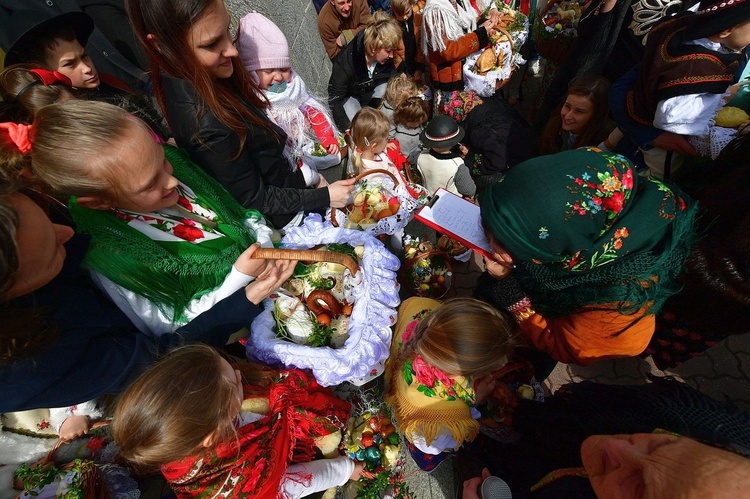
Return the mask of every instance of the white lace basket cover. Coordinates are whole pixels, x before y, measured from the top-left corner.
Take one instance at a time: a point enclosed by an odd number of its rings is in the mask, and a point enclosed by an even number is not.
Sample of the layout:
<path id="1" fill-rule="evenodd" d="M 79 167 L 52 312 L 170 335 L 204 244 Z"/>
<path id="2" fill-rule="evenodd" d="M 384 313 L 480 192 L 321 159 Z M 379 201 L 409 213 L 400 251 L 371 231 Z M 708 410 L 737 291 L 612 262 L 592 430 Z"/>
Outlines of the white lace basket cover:
<path id="1" fill-rule="evenodd" d="M 359 224 L 349 221 L 347 214 L 342 210 L 337 209 L 334 213 L 338 226 L 369 232 L 375 236 L 385 234 L 391 235 L 404 228 L 411 220 L 415 211 L 421 206 L 420 202 L 412 196 L 402 182 L 395 186 L 392 179 L 383 175 L 366 177 L 368 186 L 378 185 L 389 197 L 396 196 L 400 204 L 398 212 L 394 215 L 382 218 L 373 224 Z M 331 211 L 329 207 L 326 213 L 327 220 L 331 219 Z M 355 187 L 352 197 L 360 190 Z"/>
<path id="2" fill-rule="evenodd" d="M 473 69 L 479 56 L 484 52 L 483 48 L 467 57 L 463 66 L 464 90 L 472 91 L 483 97 L 493 96 L 496 91 L 496 83 L 507 80 L 516 68 L 526 63 L 518 51 L 526 41 L 528 37 L 528 19 L 525 20 L 524 29 L 510 31 L 513 45 L 506 40 L 496 43 L 493 48 L 496 56 L 503 52 L 503 66 L 484 75 L 480 75 L 474 72 Z"/>
<path id="3" fill-rule="evenodd" d="M 353 246 L 364 245 L 364 254 L 360 262 L 361 284 L 353 286 L 354 305 L 348 328 L 349 337 L 341 348 L 313 347 L 296 344 L 277 337 L 274 330 L 276 323 L 273 314 L 273 300 L 269 298 L 264 303 L 264 311 L 252 322 L 250 339 L 247 346 L 247 355 L 267 363 L 312 370 L 315 377 L 322 386 L 332 386 L 348 381 L 358 386 L 382 374 L 385 361 L 389 354 L 392 335 L 391 327 L 395 323 L 397 314 L 396 309 L 400 303 L 396 279 L 400 263 L 397 257 L 388 251 L 383 244 L 368 232 L 335 227 L 323 222 L 320 215 L 312 214 L 307 217 L 302 225 L 288 230 L 282 241 L 282 247 L 293 249 L 308 249 L 318 244 L 345 243 Z M 352 279 L 348 268 L 345 272 L 344 286 L 351 285 Z"/>

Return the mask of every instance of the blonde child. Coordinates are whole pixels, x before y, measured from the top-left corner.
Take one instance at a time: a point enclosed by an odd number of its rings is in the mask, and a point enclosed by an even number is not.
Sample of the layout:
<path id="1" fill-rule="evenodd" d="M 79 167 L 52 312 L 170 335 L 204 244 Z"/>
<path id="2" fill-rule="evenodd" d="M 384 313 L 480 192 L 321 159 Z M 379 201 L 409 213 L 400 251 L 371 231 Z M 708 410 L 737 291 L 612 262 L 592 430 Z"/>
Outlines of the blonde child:
<path id="1" fill-rule="evenodd" d="M 386 116 L 393 126 L 393 118 L 395 110 L 403 101 L 410 97 L 418 96 L 419 90 L 417 84 L 404 73 L 391 77 L 387 84 L 383 102 L 380 109 Z"/>
<path id="2" fill-rule="evenodd" d="M 420 97 L 414 96 L 406 99 L 396 107 L 393 118 L 394 127 L 391 131 L 391 138 L 398 141 L 401 149 L 401 153 L 405 156 L 411 165 L 415 165 L 422 148 L 420 142 L 420 135 L 429 118 L 429 103 Z"/>
<path id="3" fill-rule="evenodd" d="M 94 280 L 141 331 L 157 335 L 170 333 L 265 273 L 273 270 L 273 266 L 251 257 L 260 241 L 270 246 L 271 230 L 258 212 L 244 209 L 180 150 L 154 141 L 147 126 L 118 107 L 100 102 L 72 100 L 47 106 L 39 110 L 28 133 L 30 140 L 24 159 L 30 161 L 32 174 L 59 194 L 73 196 L 68 207 L 79 232 L 90 234 L 92 239 L 84 260 Z M 6 164 L 12 163 L 20 152 L 7 152 Z"/>
<path id="4" fill-rule="evenodd" d="M 399 430 L 406 438 L 408 447 L 417 464 L 425 471 L 431 471 L 452 452 L 476 437 L 480 427 L 480 413 L 475 407 L 490 396 L 494 388 L 493 374 L 507 363 L 515 341 L 515 324 L 496 309 L 475 299 L 463 298 L 449 300 L 444 303 L 424 298 L 410 298 L 402 303 L 395 328 L 390 357 L 386 365 L 386 401 L 393 409 Z"/>
<path id="5" fill-rule="evenodd" d="M 378 169 L 386 170 L 393 174 L 401 185 L 407 186 L 407 184 L 401 173 L 387 155 L 388 140 L 390 124 L 385 114 L 376 109 L 366 107 L 358 111 L 352 121 L 350 132 L 350 140 L 352 149 L 351 160 L 355 167 L 358 174 L 369 170 Z"/>
<path id="6" fill-rule="evenodd" d="M 287 135 L 287 146 L 284 152 L 292 163 L 299 166 L 308 165 L 314 170 L 328 168 L 340 163 L 338 132 L 325 106 L 309 93 L 303 80 L 291 67 L 289 48 L 285 35 L 273 22 L 259 13 L 253 12 L 243 17 L 240 22 L 237 43 L 237 48 L 243 64 L 271 105 L 266 111 L 271 120 L 284 130 Z M 327 155 L 319 156 L 311 154 L 316 143 L 320 144 Z"/>
<path id="7" fill-rule="evenodd" d="M 178 497 L 287 497 L 296 498 L 358 479 L 363 466 L 345 457 L 312 461 L 317 446 L 322 452 L 322 439 L 333 439 L 333 452 L 341 430 L 348 420 L 350 405 L 334 397 L 330 389 L 319 386 L 311 375 L 296 369 L 276 372 L 256 364 L 231 364 L 210 347 L 195 345 L 178 349 L 139 377 L 120 397 L 113 419 L 113 438 L 120 448 L 121 456 L 143 471 L 160 471 Z"/>

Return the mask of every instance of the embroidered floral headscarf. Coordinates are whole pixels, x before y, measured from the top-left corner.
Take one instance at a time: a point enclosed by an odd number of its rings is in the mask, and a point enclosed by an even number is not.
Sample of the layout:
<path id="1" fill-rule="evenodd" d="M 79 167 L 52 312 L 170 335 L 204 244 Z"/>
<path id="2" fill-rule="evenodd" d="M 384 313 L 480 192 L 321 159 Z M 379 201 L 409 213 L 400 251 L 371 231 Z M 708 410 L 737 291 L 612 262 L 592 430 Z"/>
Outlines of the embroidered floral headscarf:
<path id="1" fill-rule="evenodd" d="M 482 218 L 496 240 L 508 250 L 518 265 L 516 275 L 538 309 L 552 315 L 568 313 L 585 305 L 616 303 L 619 309 L 634 311 L 652 301 L 651 313 L 656 313 L 664 300 L 679 289 L 674 281 L 689 253 L 696 209 L 695 203 L 677 190 L 656 179 L 638 177 L 631 162 L 622 156 L 592 148 L 582 148 L 553 155 L 538 157 L 520 164 L 480 196 Z"/>
<path id="2" fill-rule="evenodd" d="M 475 107 L 482 104 L 483 100 L 474 92 L 466 91 L 454 91 L 446 94 L 443 106 L 443 112 L 455 120 L 460 123 L 465 120 L 468 113 Z"/>

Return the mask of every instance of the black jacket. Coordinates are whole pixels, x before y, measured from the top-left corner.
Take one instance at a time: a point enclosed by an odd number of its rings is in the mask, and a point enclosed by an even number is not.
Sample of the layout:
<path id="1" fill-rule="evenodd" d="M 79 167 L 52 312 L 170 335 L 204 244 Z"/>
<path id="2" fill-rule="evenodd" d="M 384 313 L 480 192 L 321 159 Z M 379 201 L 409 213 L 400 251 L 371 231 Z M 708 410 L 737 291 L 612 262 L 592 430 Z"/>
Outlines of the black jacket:
<path id="1" fill-rule="evenodd" d="M 356 98 L 362 106 L 367 106 L 372 99 L 375 87 L 388 81 L 391 76 L 396 70 L 391 58 L 384 64 L 376 64 L 371 78 L 369 74 L 365 57 L 364 38 L 364 30 L 359 32 L 351 42 L 343 48 L 333 60 L 333 66 L 328 88 L 329 103 L 333 116 L 334 121 L 339 130 L 346 130 L 350 128 L 350 121 L 344 109 L 344 102 L 350 97 Z"/>
<path id="2" fill-rule="evenodd" d="M 255 209 L 266 215 L 273 225 L 279 228 L 287 224 L 297 212 L 322 209 L 331 204 L 327 188 L 307 189 L 302 172 L 298 170 L 293 172 L 283 153 L 287 135 L 268 119 L 263 112 L 249 105 L 249 109 L 269 124 L 270 129 L 275 130 L 276 134 L 252 123 L 247 123 L 248 134 L 244 147 L 238 156 L 233 160 L 239 149 L 239 137 L 230 129 L 223 125 L 207 106 L 203 106 L 191 85 L 183 80 L 163 75 L 163 79 L 167 118 L 178 146 L 186 150 L 193 161 L 219 182 L 243 206 Z"/>
<path id="3" fill-rule="evenodd" d="M 466 164 L 474 174 L 487 175 L 504 172 L 521 162 L 534 156 L 537 148 L 535 135 L 533 129 L 517 110 L 500 96 L 496 94 L 490 97 L 482 98 L 483 103 L 470 111 L 462 124 L 466 132 L 465 144 L 469 149 L 469 153 L 466 158 Z"/>
<path id="4" fill-rule="evenodd" d="M 40 408 L 72 406 L 103 395 L 120 392 L 162 354 L 179 345 L 191 342 L 203 342 L 219 347 L 225 344 L 233 333 L 252 322 L 262 309 L 247 300 L 244 289 L 240 289 L 172 334 L 153 337 L 141 333 L 113 303 L 95 287 L 85 272 L 80 269 L 80 263 L 88 245 L 88 237 L 76 236 L 66 244 L 67 255 L 62 272 L 42 288 L 14 300 L 12 304 L 19 307 L 40 308 L 49 312 L 48 319 L 60 328 L 57 337 L 38 347 L 33 355 L 0 365 L 0 413 Z"/>

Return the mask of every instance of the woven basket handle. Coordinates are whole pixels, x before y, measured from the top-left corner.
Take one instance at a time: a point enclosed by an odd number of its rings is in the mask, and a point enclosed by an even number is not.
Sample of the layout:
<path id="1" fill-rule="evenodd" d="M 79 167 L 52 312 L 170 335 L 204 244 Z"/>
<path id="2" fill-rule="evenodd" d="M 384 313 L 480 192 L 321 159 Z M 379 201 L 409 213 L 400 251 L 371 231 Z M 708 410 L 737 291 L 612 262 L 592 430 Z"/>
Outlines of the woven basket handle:
<path id="1" fill-rule="evenodd" d="M 56 452 L 63 444 L 68 443 L 68 441 L 65 441 L 59 438 L 54 445 L 43 459 L 38 462 L 43 463 L 54 463 L 54 456 Z M 89 429 L 89 432 L 94 429 L 110 425 L 109 421 L 100 421 L 92 424 Z"/>
<path id="2" fill-rule="evenodd" d="M 361 173 L 354 178 L 355 183 L 359 181 L 365 177 L 372 174 L 383 174 L 389 177 L 394 182 L 394 186 L 397 186 L 399 182 L 394 174 L 387 170 L 383 169 L 373 169 Z M 336 209 L 335 207 L 331 207 L 331 222 L 334 227 L 339 227 L 335 217 Z"/>
<path id="3" fill-rule="evenodd" d="M 352 275 L 356 274 L 359 268 L 355 260 L 348 255 L 342 253 L 330 251 L 282 249 L 274 248 L 259 248 L 253 253 L 252 258 L 282 260 L 293 260 L 319 262 L 327 262 L 340 264 L 349 269 Z"/>

